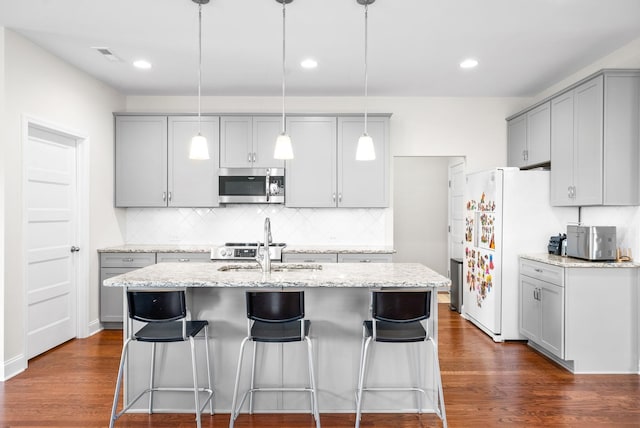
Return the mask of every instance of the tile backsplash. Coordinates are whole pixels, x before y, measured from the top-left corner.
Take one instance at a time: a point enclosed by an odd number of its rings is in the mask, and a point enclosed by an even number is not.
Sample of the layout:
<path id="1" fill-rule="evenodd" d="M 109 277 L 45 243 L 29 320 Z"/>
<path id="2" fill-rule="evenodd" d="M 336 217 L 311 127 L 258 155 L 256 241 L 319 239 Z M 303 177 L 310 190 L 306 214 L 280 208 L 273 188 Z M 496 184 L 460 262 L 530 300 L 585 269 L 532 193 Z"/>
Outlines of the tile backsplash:
<path id="1" fill-rule="evenodd" d="M 393 221 L 390 208 L 371 209 L 321 208 L 287 208 L 282 205 L 256 204 L 258 205 L 241 204 L 215 208 L 128 208 L 126 215 L 126 244 L 221 244 L 225 242 L 254 242 L 263 240 L 263 224 L 266 217 L 270 217 L 273 242 L 284 242 L 290 245 L 370 245 L 381 246 L 392 245 L 392 238 L 388 238 L 389 223 Z"/>

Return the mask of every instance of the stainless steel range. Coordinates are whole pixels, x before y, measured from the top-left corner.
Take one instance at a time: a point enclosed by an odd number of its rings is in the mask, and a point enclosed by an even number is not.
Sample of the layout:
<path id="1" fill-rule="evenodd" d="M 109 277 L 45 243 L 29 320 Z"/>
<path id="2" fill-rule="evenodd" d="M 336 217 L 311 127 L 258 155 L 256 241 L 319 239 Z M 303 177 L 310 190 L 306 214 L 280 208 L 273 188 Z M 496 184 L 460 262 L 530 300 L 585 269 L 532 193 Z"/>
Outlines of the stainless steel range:
<path id="1" fill-rule="evenodd" d="M 251 243 L 226 243 L 222 246 L 214 247 L 211 250 L 211 260 L 256 261 L 256 256 L 260 254 L 264 251 L 262 245 L 256 242 Z M 282 249 L 287 245 L 283 243 L 271 243 L 269 246 L 269 253 L 271 261 L 281 261 L 282 257 Z"/>

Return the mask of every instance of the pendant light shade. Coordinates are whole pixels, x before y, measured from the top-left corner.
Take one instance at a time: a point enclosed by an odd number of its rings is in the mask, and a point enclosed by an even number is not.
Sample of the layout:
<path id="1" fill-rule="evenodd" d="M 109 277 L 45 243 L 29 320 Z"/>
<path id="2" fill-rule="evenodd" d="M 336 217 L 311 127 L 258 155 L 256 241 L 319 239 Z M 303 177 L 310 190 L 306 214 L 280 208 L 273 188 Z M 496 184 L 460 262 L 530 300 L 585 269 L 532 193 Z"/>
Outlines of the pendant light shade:
<path id="1" fill-rule="evenodd" d="M 284 160 L 289 159 L 293 159 L 293 152 L 292 148 L 291 139 L 289 135 L 284 132 L 277 137 L 275 146 L 274 155 L 274 159 L 282 159 Z"/>
<path id="2" fill-rule="evenodd" d="M 198 5 L 198 48 L 199 52 L 198 67 L 198 134 L 191 139 L 189 158 L 196 160 L 206 160 L 210 159 L 208 147 L 208 143 L 205 137 L 201 135 L 201 87 L 202 65 L 202 5 L 207 4 L 210 0 L 191 0 Z"/>
<path id="3" fill-rule="evenodd" d="M 363 133 L 360 137 L 357 144 L 356 155 L 356 160 L 363 161 L 375 160 L 376 158 L 375 150 L 372 137 L 367 134 Z"/>
<path id="4" fill-rule="evenodd" d="M 286 130 L 285 105 L 285 75 L 286 43 L 285 45 L 286 37 L 286 4 L 290 3 L 294 0 L 276 0 L 277 2 L 282 4 L 282 133 L 277 137 L 275 146 L 274 155 L 275 159 L 283 160 L 294 159 L 293 151 L 291 139 Z"/>
<path id="5" fill-rule="evenodd" d="M 209 153 L 208 147 L 208 143 L 206 138 L 200 134 L 195 135 L 191 140 L 190 153 L 189 158 L 196 160 L 206 160 L 210 158 Z"/>
<path id="6" fill-rule="evenodd" d="M 361 161 L 376 160 L 375 150 L 372 137 L 368 135 L 367 130 L 368 114 L 367 109 L 368 87 L 368 5 L 373 3 L 376 0 L 356 0 L 359 5 L 364 5 L 365 9 L 364 18 L 365 23 L 364 42 L 364 102 L 365 106 L 364 111 L 364 131 L 358 141 L 356 151 L 356 160 Z"/>

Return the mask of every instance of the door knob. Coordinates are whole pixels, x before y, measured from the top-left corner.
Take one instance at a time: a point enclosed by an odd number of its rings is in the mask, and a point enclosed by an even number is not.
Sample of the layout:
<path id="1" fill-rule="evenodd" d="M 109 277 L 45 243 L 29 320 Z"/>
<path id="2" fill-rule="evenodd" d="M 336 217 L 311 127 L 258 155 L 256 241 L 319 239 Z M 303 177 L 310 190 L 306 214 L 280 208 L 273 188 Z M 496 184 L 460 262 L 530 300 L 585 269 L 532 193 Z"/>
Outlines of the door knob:
<path id="1" fill-rule="evenodd" d="M 81 251 L 80 250 L 80 248 L 76 246 L 72 246 L 70 250 L 72 253 L 75 252 Z"/>

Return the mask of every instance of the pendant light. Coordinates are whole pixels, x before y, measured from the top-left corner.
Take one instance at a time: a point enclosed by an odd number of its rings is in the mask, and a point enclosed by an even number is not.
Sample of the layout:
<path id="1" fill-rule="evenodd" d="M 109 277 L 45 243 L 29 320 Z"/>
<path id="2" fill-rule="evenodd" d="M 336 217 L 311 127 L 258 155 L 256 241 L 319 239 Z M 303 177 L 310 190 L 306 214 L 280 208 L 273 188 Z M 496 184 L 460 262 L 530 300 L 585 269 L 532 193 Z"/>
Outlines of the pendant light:
<path id="1" fill-rule="evenodd" d="M 209 0 L 191 0 L 198 5 L 198 48 L 199 52 L 198 77 L 198 134 L 192 138 L 190 148 L 189 158 L 197 160 L 206 160 L 210 159 L 207 141 L 205 137 L 201 135 L 201 97 L 202 53 L 202 5 L 209 3 Z"/>
<path id="2" fill-rule="evenodd" d="M 365 106 L 364 111 L 364 131 L 358 140 L 356 152 L 356 160 L 362 161 L 373 160 L 376 158 L 373 140 L 367 133 L 367 125 L 368 117 L 367 108 L 368 86 L 368 5 L 374 3 L 375 0 L 357 0 L 357 4 L 364 5 L 365 9 L 364 18 L 365 18 L 364 47 L 364 102 Z"/>
<path id="3" fill-rule="evenodd" d="M 286 4 L 290 3 L 294 0 L 276 0 L 277 2 L 282 4 L 282 79 L 282 133 L 277 137 L 274 152 L 274 158 L 283 160 L 294 159 L 291 140 L 290 136 L 286 132 L 285 107 L 285 71 L 286 47 L 285 43 L 286 39 L 286 29 L 285 25 L 286 21 Z"/>

